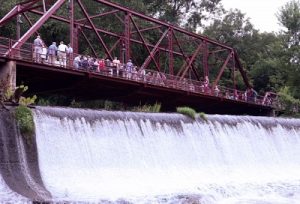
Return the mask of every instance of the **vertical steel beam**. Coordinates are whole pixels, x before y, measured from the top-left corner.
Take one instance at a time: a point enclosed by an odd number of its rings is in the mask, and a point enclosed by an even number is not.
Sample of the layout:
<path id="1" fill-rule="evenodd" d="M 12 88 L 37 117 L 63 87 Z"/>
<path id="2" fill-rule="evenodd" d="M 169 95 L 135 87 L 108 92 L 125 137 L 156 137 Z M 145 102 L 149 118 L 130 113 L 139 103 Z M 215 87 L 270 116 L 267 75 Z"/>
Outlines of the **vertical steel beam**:
<path id="1" fill-rule="evenodd" d="M 75 35 L 74 30 L 74 0 L 69 0 L 69 7 L 70 23 L 70 43 L 72 48 L 74 48 L 74 33 Z"/>
<path id="2" fill-rule="evenodd" d="M 174 29 L 170 28 L 168 34 L 168 39 L 169 55 L 169 74 L 173 75 L 174 73 L 174 62 L 173 47 L 173 30 Z"/>
<path id="3" fill-rule="evenodd" d="M 159 49 L 156 51 L 158 52 L 157 57 L 157 62 L 159 67 L 161 68 L 161 60 L 160 62 L 161 57 L 161 53 Z"/>
<path id="4" fill-rule="evenodd" d="M 143 36 L 142 35 L 142 34 L 139 29 L 137 25 L 131 15 L 130 17 L 131 21 L 132 21 L 134 26 L 138 32 L 139 35 L 141 39 L 149 54 L 151 59 L 152 59 L 155 64 L 156 67 L 159 72 L 160 70 L 160 69 L 156 61 L 154 56 L 152 54 L 148 46 L 147 45 L 147 44 Z"/>
<path id="5" fill-rule="evenodd" d="M 125 26 L 124 33 L 125 31 L 124 36 L 125 52 L 125 57 L 124 61 L 127 62 L 131 57 L 131 47 L 130 43 L 131 35 L 131 27 L 130 18 L 131 14 L 130 13 L 126 13 L 125 17 L 124 26 Z"/>
<path id="6" fill-rule="evenodd" d="M 233 52 L 230 52 L 227 58 L 222 66 L 220 71 L 216 79 L 213 84 L 213 90 L 215 87 L 218 83 L 227 65 L 229 61 L 233 56 L 234 55 Z"/>
<path id="7" fill-rule="evenodd" d="M 18 15 L 16 21 L 16 39 L 19 40 L 20 39 L 21 31 L 21 24 L 20 26 L 21 22 L 21 15 Z"/>
<path id="8" fill-rule="evenodd" d="M 45 13 L 44 13 L 42 17 L 26 32 L 12 47 L 9 52 L 10 54 L 12 50 L 13 49 L 18 48 L 20 48 L 32 35 L 34 33 L 45 23 L 45 21 L 49 19 L 51 15 L 55 13 L 62 5 L 65 1 L 66 0 L 59 0 Z"/>
<path id="9" fill-rule="evenodd" d="M 209 76 L 208 65 L 208 52 L 209 54 L 208 50 L 208 46 L 207 41 L 203 41 L 203 68 L 204 78 Z"/>
<path id="10" fill-rule="evenodd" d="M 73 37 L 73 48 L 72 46 L 74 53 L 79 53 L 79 46 L 78 48 L 79 44 L 79 40 L 78 42 L 79 38 L 79 26 L 75 24 L 74 27 L 73 32 L 74 30 Z"/>
<path id="11" fill-rule="evenodd" d="M 159 49 L 157 49 L 160 44 L 162 41 L 166 36 L 169 32 L 171 30 L 167 29 L 163 34 L 154 47 L 147 58 L 146 59 L 141 67 L 145 69 L 146 69 L 150 62 L 151 62 L 151 58 L 153 58 L 150 56 L 155 56 L 155 55 L 158 50 Z M 160 68 L 158 64 L 157 64 L 159 68 L 160 71 Z"/>
<path id="12" fill-rule="evenodd" d="M 82 3 L 81 0 L 77 0 L 78 3 L 80 7 L 88 21 L 95 33 L 96 33 L 97 37 L 102 45 L 104 49 L 106 54 L 108 55 L 111 60 L 113 59 L 104 41 L 98 32 L 94 24 L 89 16 Z"/>
<path id="13" fill-rule="evenodd" d="M 233 65 L 232 71 L 233 69 L 232 73 L 233 72 L 232 74 L 233 80 L 233 89 L 236 90 L 236 76 L 235 72 L 236 66 L 234 56 L 232 59 Z"/>

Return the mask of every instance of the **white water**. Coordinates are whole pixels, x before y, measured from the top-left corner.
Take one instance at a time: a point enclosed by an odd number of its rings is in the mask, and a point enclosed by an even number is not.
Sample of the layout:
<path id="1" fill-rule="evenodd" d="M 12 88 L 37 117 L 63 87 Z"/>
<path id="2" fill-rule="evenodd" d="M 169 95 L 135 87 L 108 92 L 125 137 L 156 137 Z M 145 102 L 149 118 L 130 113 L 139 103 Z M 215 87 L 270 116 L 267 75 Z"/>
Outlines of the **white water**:
<path id="1" fill-rule="evenodd" d="M 185 203 L 178 195 L 189 195 L 186 197 L 195 197 L 202 203 L 214 203 L 287 204 L 300 203 L 300 120 L 293 120 L 255 117 L 217 116 L 209 116 L 209 121 L 205 123 L 199 119 L 194 122 L 179 114 L 154 114 L 114 113 L 86 110 L 54 108 L 50 110 L 46 108 L 39 108 L 35 113 L 36 135 L 40 169 L 45 186 L 52 194 L 56 201 L 75 201 L 98 202 L 104 200 L 118 200 L 122 199 L 138 203 Z"/>
<path id="2" fill-rule="evenodd" d="M 27 204 L 32 203 L 29 200 L 13 191 L 7 186 L 4 180 L 0 174 L 0 203 L 3 204 Z"/>

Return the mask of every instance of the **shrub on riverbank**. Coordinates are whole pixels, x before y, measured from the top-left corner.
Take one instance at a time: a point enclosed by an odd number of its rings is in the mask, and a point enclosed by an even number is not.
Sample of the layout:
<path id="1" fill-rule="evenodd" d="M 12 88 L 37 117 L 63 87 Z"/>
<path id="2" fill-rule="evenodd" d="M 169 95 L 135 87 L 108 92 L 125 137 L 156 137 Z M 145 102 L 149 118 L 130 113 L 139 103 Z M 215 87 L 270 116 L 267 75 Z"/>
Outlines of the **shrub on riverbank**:
<path id="1" fill-rule="evenodd" d="M 20 130 L 20 133 L 24 136 L 28 143 L 30 143 L 35 131 L 34 127 L 34 123 L 33 116 L 31 109 L 23 105 L 19 105 L 15 110 L 15 118 L 18 126 Z"/>
<path id="2" fill-rule="evenodd" d="M 177 112 L 187 116 L 193 119 L 197 118 L 196 117 L 196 111 L 193 109 L 189 107 L 177 107 Z"/>

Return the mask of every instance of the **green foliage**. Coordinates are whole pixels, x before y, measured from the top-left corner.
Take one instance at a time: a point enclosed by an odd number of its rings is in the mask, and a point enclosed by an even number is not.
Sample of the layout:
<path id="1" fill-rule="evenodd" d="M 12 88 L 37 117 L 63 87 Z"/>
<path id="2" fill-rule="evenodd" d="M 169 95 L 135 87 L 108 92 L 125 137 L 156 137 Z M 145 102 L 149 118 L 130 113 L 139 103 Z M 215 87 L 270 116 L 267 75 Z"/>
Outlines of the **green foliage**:
<path id="1" fill-rule="evenodd" d="M 134 107 L 131 109 L 129 110 L 136 112 L 160 112 L 161 106 L 161 104 L 160 103 L 156 103 L 153 105 L 149 105 L 147 104 Z"/>
<path id="2" fill-rule="evenodd" d="M 52 96 L 43 97 L 39 97 L 37 100 L 36 104 L 40 106 L 69 106 L 71 102 L 70 103 L 71 99 L 65 96 L 59 95 L 50 95 Z"/>
<path id="3" fill-rule="evenodd" d="M 196 117 L 196 111 L 193 109 L 189 107 L 177 107 L 177 112 L 187 116 L 193 119 L 197 118 Z"/>
<path id="4" fill-rule="evenodd" d="M 207 121 L 208 120 L 206 114 L 204 112 L 200 112 L 199 115 L 199 116 L 202 120 Z"/>
<path id="5" fill-rule="evenodd" d="M 32 138 L 34 134 L 35 131 L 34 126 L 34 122 L 32 112 L 28 107 L 21 105 L 15 109 L 15 117 L 16 121 L 21 133 L 26 140 L 29 145 L 32 141 Z"/>
<path id="6" fill-rule="evenodd" d="M 280 103 L 285 115 L 294 116 L 299 114 L 300 100 L 293 97 L 290 92 L 289 87 L 283 87 L 278 94 L 279 95 L 279 99 Z"/>
<path id="7" fill-rule="evenodd" d="M 12 88 L 13 87 L 9 87 L 5 90 L 4 95 L 4 101 L 8 101 L 9 100 L 13 97 L 14 93 L 14 92 Z"/>
<path id="8" fill-rule="evenodd" d="M 293 45 L 299 45 L 300 39 L 300 1 L 292 0 L 284 5 L 279 11 L 277 14 L 277 17 L 281 25 L 287 28 L 288 32 L 286 33 L 290 36 L 289 40 L 292 46 Z"/>
<path id="9" fill-rule="evenodd" d="M 35 95 L 31 97 L 20 97 L 19 104 L 25 106 L 31 105 L 34 104 L 37 98 L 37 96 Z"/>

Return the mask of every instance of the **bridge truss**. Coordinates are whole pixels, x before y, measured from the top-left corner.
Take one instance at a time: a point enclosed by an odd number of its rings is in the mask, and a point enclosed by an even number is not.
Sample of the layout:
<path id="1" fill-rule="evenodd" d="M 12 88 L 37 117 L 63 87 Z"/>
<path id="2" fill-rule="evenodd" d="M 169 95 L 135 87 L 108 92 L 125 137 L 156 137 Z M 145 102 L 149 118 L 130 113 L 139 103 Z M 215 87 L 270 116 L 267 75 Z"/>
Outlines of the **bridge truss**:
<path id="1" fill-rule="evenodd" d="M 29 40 L 36 36 L 44 24 L 51 20 L 63 24 L 68 25 L 70 43 L 76 53 L 80 52 L 80 46 L 84 40 L 92 53 L 98 58 L 107 58 L 112 59 L 117 56 L 124 62 L 131 59 L 140 66 L 146 69 L 153 69 L 157 71 L 176 76 L 177 80 L 185 80 L 185 78 L 191 78 L 194 80 L 203 81 L 207 76 L 211 82 L 212 89 L 220 83 L 220 79 L 226 75 L 233 89 L 237 89 L 236 78 L 241 75 L 245 87 L 251 87 L 239 59 L 237 52 L 231 47 L 220 43 L 205 36 L 189 32 L 181 28 L 145 15 L 106 0 L 28 0 L 18 4 L 0 20 L 0 27 L 5 25 L 10 21 L 21 15 L 27 21 L 30 26 L 27 32 L 17 37 L 17 41 L 14 42 L 8 54 L 11 54 Z"/>

